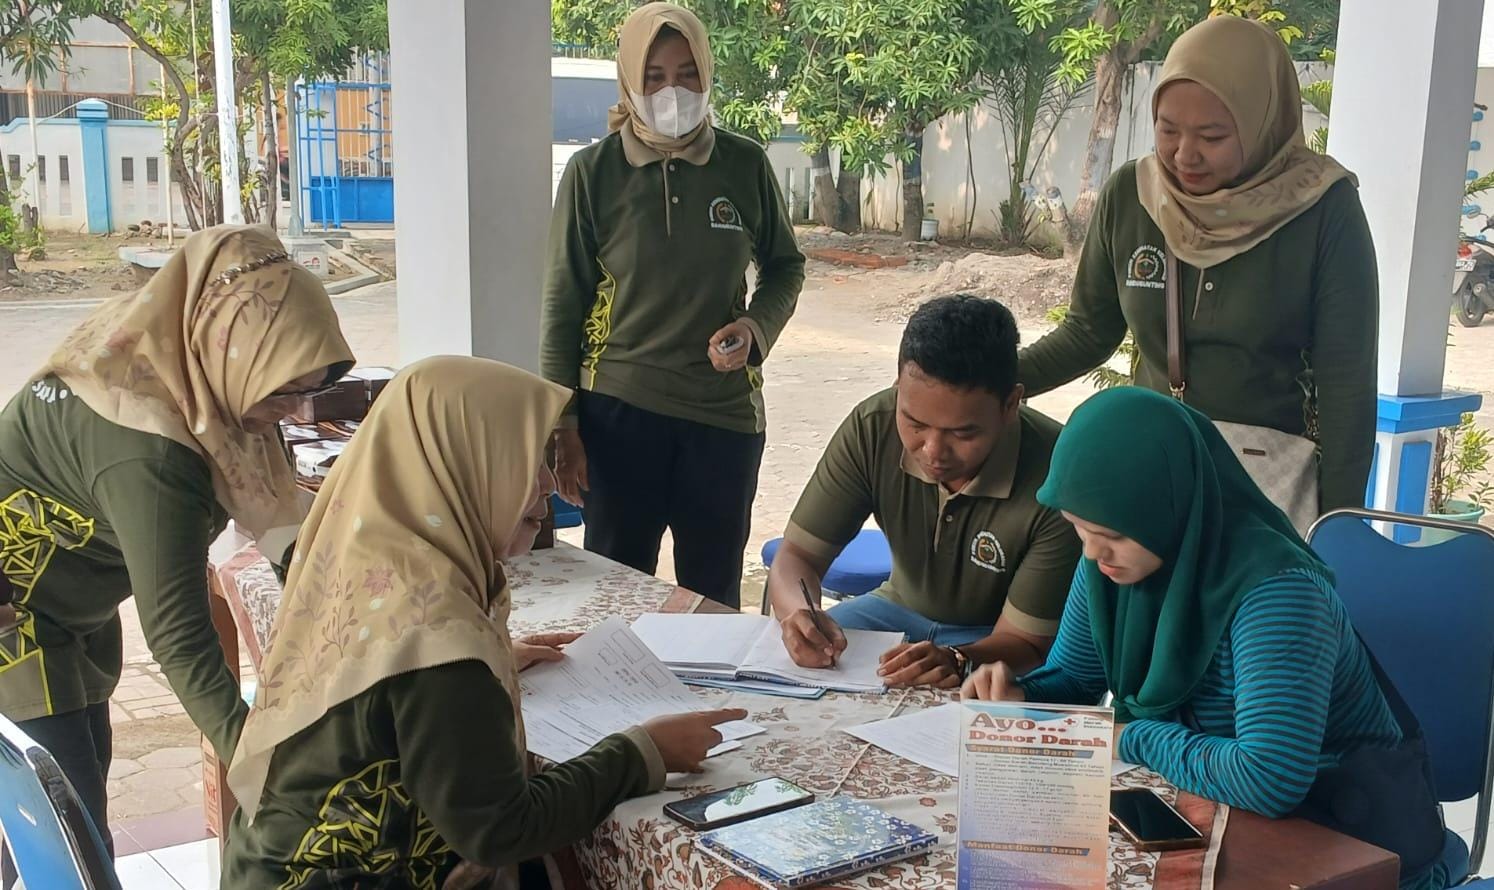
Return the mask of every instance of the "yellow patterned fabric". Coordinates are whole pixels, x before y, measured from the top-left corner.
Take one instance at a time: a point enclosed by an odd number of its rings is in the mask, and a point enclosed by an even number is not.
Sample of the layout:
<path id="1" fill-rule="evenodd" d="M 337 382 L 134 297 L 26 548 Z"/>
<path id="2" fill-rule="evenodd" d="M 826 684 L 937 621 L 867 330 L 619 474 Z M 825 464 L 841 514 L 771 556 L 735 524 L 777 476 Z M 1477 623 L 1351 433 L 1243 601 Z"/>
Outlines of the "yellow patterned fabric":
<path id="1" fill-rule="evenodd" d="M 104 303 L 66 338 L 33 381 L 54 373 L 98 415 L 118 425 L 171 439 L 202 455 L 209 465 L 218 502 L 266 548 L 265 534 L 277 529 L 279 550 L 265 555 L 279 560 L 304 512 L 296 493 L 293 468 L 274 433 L 249 432 L 242 423 L 246 412 L 278 389 L 317 370 L 353 361 L 327 293 L 313 275 L 291 260 L 273 231 L 259 227 L 222 226 L 194 233 L 142 289 Z"/>
<path id="2" fill-rule="evenodd" d="M 323 884 L 326 874 L 345 870 L 359 876 L 383 876 L 410 890 L 437 890 L 438 866 L 450 849 L 399 782 L 399 763 L 394 760 L 382 760 L 331 788 L 317 816 L 321 821 L 306 832 L 295 853 L 289 876 L 276 890 L 306 890 Z M 403 835 L 409 824 L 408 843 L 397 849 L 393 836 Z"/>
<path id="3" fill-rule="evenodd" d="M 0 574 L 8 579 L 14 590 L 12 631 L 0 632 L 0 675 L 15 669 L 34 672 L 50 711 L 50 696 L 46 689 L 45 656 L 36 639 L 34 613 L 26 606 L 33 590 L 58 550 L 75 550 L 86 546 L 93 537 L 95 521 L 58 502 L 31 491 L 17 491 L 0 502 Z"/>
<path id="4" fill-rule="evenodd" d="M 300 537 L 261 672 L 262 681 L 227 777 L 248 825 L 253 825 L 276 747 L 323 717 L 329 710 L 392 676 L 462 660 L 479 660 L 504 685 L 514 703 L 519 752 L 524 751 L 517 672 L 507 625 L 511 601 L 499 561 L 530 501 L 547 440 L 570 392 L 511 366 L 483 359 L 447 356 L 420 361 L 395 376 L 330 473 L 318 495 Z"/>

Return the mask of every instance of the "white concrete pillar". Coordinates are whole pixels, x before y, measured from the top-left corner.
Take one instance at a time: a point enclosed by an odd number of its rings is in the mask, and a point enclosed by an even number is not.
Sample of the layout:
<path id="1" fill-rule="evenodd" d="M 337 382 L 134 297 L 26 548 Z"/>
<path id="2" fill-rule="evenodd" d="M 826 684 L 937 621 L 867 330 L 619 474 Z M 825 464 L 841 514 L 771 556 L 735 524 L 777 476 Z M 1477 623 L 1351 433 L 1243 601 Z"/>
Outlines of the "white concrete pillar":
<path id="1" fill-rule="evenodd" d="M 389 5 L 393 101 L 397 118 L 393 139 L 400 362 L 407 363 L 432 354 L 468 354 L 494 358 L 537 371 L 540 302 L 550 208 L 551 155 L 550 10 L 549 0 L 443 0 L 393 0 Z"/>
<path id="2" fill-rule="evenodd" d="M 1420 513 L 1426 509 L 1431 450 L 1436 428 L 1457 422 L 1457 411 L 1470 409 L 1466 395 L 1442 392 L 1452 288 L 1452 269 L 1467 160 L 1484 0 L 1420 0 L 1416 15 L 1407 16 L 1404 0 L 1356 0 L 1343 4 L 1339 25 L 1328 151 L 1359 176 L 1360 192 L 1377 250 L 1380 286 L 1379 389 L 1381 393 L 1375 471 L 1367 497 L 1375 508 Z"/>

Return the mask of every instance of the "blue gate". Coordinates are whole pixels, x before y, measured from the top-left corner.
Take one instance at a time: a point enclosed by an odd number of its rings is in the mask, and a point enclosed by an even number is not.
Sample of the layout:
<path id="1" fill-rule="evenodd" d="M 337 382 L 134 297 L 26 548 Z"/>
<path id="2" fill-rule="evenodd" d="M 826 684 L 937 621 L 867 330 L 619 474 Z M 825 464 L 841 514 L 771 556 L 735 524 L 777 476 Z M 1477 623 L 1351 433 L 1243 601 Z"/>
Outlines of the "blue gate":
<path id="1" fill-rule="evenodd" d="M 349 80 L 298 84 L 299 130 L 298 155 L 303 203 L 309 220 L 328 228 L 341 228 L 347 223 L 393 223 L 393 206 L 391 92 L 388 56 L 381 54 L 364 56 L 352 69 Z"/>

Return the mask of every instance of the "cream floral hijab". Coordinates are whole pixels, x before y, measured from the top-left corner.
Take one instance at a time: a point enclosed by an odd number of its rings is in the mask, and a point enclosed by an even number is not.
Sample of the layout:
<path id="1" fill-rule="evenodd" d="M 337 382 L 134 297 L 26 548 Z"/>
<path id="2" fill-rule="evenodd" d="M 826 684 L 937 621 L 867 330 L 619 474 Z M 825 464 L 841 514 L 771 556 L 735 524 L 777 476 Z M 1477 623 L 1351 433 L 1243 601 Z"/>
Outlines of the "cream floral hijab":
<path id="1" fill-rule="evenodd" d="M 305 511 L 296 492 L 294 471 L 276 435 L 246 431 L 242 418 L 249 409 L 288 383 L 325 367 L 340 375 L 354 360 L 329 297 L 315 277 L 289 258 L 283 245 L 268 228 L 222 225 L 193 234 L 141 290 L 104 303 L 71 332 L 33 380 L 53 373 L 94 411 L 117 425 L 169 438 L 203 456 L 209 466 L 217 500 L 235 521 L 252 534 L 267 557 L 280 562 Z"/>
<path id="2" fill-rule="evenodd" d="M 692 164 L 703 165 L 710 157 L 716 141 L 709 115 L 694 131 L 675 140 L 649 129 L 635 112 L 632 95 L 644 95 L 648 55 L 660 32 L 667 26 L 682 34 L 689 44 L 708 98 L 713 76 L 713 58 L 706 29 L 695 14 L 673 3 L 653 2 L 637 8 L 623 24 L 619 36 L 618 62 L 619 102 L 609 110 L 608 122 L 610 131 L 622 133 L 629 160 L 637 166 L 643 166 L 638 161 L 656 160 L 662 155 L 679 156 Z"/>
<path id="3" fill-rule="evenodd" d="M 1207 195 L 1189 195 L 1153 153 L 1137 162 L 1139 200 L 1162 231 L 1168 246 L 1182 261 L 1198 268 L 1211 268 L 1258 245 L 1317 202 L 1335 182 L 1353 175 L 1331 158 L 1312 151 L 1305 143 L 1302 127 L 1302 103 L 1296 70 L 1280 37 L 1265 25 L 1231 16 L 1219 16 L 1196 25 L 1181 36 L 1169 51 L 1153 96 L 1154 119 L 1159 97 L 1168 84 L 1183 80 L 1196 82 L 1216 95 L 1231 112 L 1245 152 L 1242 182 Z"/>
<path id="4" fill-rule="evenodd" d="M 418 361 L 395 377 L 333 468 L 318 495 L 300 537 L 261 672 L 262 679 L 227 778 L 249 824 L 257 811 L 275 747 L 388 676 L 467 659 L 483 661 L 508 691 L 514 704 L 521 753 L 524 749 L 517 670 L 507 625 L 511 602 L 499 558 L 528 505 L 549 434 L 570 397 L 570 391 L 512 367 L 484 359 L 447 356 Z"/>

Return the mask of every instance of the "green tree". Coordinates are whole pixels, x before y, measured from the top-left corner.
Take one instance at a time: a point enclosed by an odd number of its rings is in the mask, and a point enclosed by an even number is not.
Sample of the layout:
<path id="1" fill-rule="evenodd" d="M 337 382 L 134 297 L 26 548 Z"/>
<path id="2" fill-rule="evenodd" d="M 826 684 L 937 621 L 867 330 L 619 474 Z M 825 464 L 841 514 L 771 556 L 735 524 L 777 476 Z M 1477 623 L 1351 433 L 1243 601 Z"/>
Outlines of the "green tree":
<path id="1" fill-rule="evenodd" d="M 1089 43 L 1096 52 L 1105 34 L 1094 24 L 1086 24 L 1091 4 L 1085 0 L 974 0 L 972 7 L 978 10 L 973 36 L 982 48 L 978 69 L 981 86 L 993 102 L 1002 130 L 1007 154 L 1008 194 L 998 213 L 1000 239 L 1011 246 L 1031 246 L 1035 224 L 1030 181 L 1078 87 L 1086 80 L 1083 74 L 1066 67 L 1066 59 L 1076 52 L 1068 42 Z"/>
<path id="2" fill-rule="evenodd" d="M 161 66 L 166 78 L 167 99 L 152 106 L 152 116 L 172 124 L 168 144 L 174 182 L 181 188 L 190 227 L 197 229 L 223 221 L 222 198 L 217 184 L 220 168 L 210 14 L 171 0 L 59 0 L 58 5 L 73 19 L 94 15 L 114 25 L 137 47 Z M 240 105 L 262 106 L 269 101 L 263 86 L 267 78 L 303 77 L 309 79 L 341 76 L 358 53 L 388 48 L 386 0 L 236 0 L 233 9 L 235 87 Z M 245 183 L 245 193 L 251 195 L 258 184 Z M 254 206 L 246 202 L 246 216 L 253 218 Z"/>
<path id="3" fill-rule="evenodd" d="M 41 80 L 58 68 L 58 48 L 66 45 L 72 36 L 72 17 L 61 0 L 13 0 L 7 5 L 0 5 L 0 64 L 9 66 L 13 74 L 24 76 L 28 80 Z M 0 284 L 14 284 L 19 270 L 15 258 L 17 253 L 31 246 L 40 235 L 28 225 L 26 208 L 19 215 L 14 205 L 7 174 L 0 169 Z M 31 196 L 33 202 L 40 196 Z"/>

